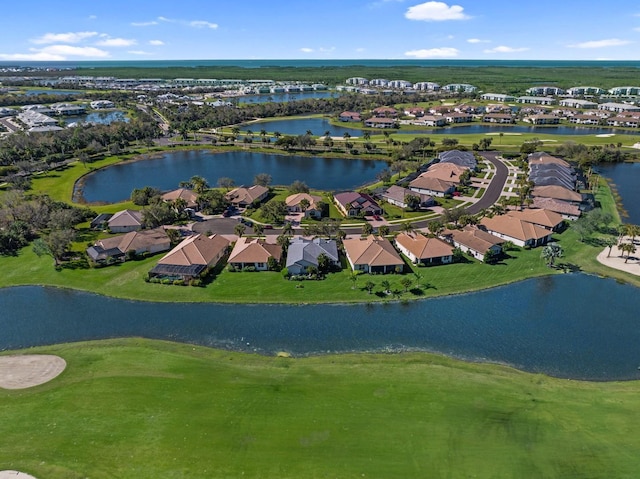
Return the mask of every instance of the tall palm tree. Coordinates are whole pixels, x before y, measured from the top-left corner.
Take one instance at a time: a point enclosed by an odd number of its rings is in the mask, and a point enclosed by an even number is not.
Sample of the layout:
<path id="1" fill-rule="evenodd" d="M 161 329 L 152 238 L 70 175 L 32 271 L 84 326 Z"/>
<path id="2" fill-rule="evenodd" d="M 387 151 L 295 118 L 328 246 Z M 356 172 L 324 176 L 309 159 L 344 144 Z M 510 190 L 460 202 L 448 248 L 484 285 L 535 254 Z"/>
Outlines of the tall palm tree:
<path id="1" fill-rule="evenodd" d="M 294 232 L 294 230 L 293 226 L 291 222 L 286 222 L 283 226 L 282 230 L 282 234 L 288 236 L 292 236 Z"/>
<path id="2" fill-rule="evenodd" d="M 235 234 L 239 237 L 242 237 L 246 230 L 245 224 L 239 223 L 235 226 L 234 230 Z"/>
<path id="3" fill-rule="evenodd" d="M 623 257 L 625 252 L 627 253 L 627 256 L 625 260 L 626 264 L 630 258 L 630 255 L 636 252 L 636 248 L 634 244 L 632 243 L 624 243 L 618 247 L 623 253 Z"/>

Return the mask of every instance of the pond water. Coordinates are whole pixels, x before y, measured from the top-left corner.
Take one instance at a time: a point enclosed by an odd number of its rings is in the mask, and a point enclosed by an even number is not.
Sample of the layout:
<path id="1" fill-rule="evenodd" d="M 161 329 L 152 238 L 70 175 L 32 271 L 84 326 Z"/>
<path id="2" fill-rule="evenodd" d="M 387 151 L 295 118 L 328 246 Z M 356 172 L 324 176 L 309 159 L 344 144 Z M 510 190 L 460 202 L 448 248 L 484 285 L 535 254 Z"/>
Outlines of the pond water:
<path id="1" fill-rule="evenodd" d="M 262 103 L 275 102 L 279 103 L 299 100 L 317 98 L 315 99 L 330 98 L 337 98 L 341 93 L 328 91 L 323 91 L 304 92 L 288 93 L 278 93 L 255 95 L 246 95 L 237 97 L 237 102 L 240 104 Z"/>
<path id="2" fill-rule="evenodd" d="M 440 135 L 469 134 L 494 134 L 498 136 L 500 132 L 507 133 L 525 133 L 559 135 L 594 135 L 603 134 L 626 135 L 636 135 L 640 138 L 640 130 L 619 130 L 608 128 L 594 128 L 563 126 L 546 126 L 548 127 L 516 125 L 511 126 L 482 124 L 478 123 L 453 127 L 445 127 L 433 129 L 399 130 L 376 130 L 376 134 L 382 131 L 388 131 L 393 134 L 417 134 Z M 346 122 L 340 126 L 332 126 L 327 118 L 300 118 L 300 119 L 272 120 L 256 123 L 242 127 L 243 131 L 251 130 L 257 134 L 262 128 L 269 132 L 277 131 L 283 134 L 292 135 L 305 134 L 309 129 L 313 135 L 324 136 L 327 130 L 331 136 L 343 136 L 345 132 L 355 137 L 362 136 L 363 130 L 351 127 Z M 498 142 L 499 138 L 493 140 Z"/>
<path id="3" fill-rule="evenodd" d="M 29 90 L 25 90 L 25 95 L 37 95 L 41 94 L 58 95 L 64 96 L 65 95 L 78 95 L 84 92 L 83 91 L 73 90 L 51 89 L 31 89 Z"/>
<path id="4" fill-rule="evenodd" d="M 237 185 L 251 185 L 256 174 L 267 173 L 272 176 L 274 185 L 288 185 L 297 180 L 301 180 L 311 187 L 324 190 L 341 190 L 355 188 L 375 180 L 377 174 L 388 165 L 383 161 L 295 156 L 268 154 L 245 151 L 233 151 L 220 153 L 199 150 L 168 152 L 156 158 L 119 164 L 99 170 L 82 178 L 82 197 L 89 202 L 117 202 L 129 198 L 133 189 L 148 186 L 156 187 L 163 191 L 177 188 L 180 182 L 197 175 L 202 176 L 207 179 L 210 185 L 215 186 L 220 177 L 231 177 Z"/>
<path id="5" fill-rule="evenodd" d="M 507 286 L 475 293 L 402 303 L 342 305 L 239 305 L 135 302 L 72 291 L 38 287 L 19 287 L 0 290 L 0 349 L 12 349 L 74 341 L 135 336 L 184 342 L 219 348 L 272 355 L 281 350 L 300 355 L 365 351 L 394 352 L 411 350 L 436 352 L 472 361 L 505 363 L 523 370 L 576 379 L 609 380 L 640 379 L 640 316 L 640 297 L 637 288 L 582 274 L 569 274 L 528 280 Z"/>
<path id="6" fill-rule="evenodd" d="M 597 166 L 598 172 L 603 176 L 611 180 L 615 185 L 622 198 L 623 206 L 629 216 L 622 218 L 625 223 L 640 225 L 640 187 L 640 163 L 618 163 L 616 164 L 602 164 Z"/>
<path id="7" fill-rule="evenodd" d="M 85 115 L 73 116 L 65 117 L 64 120 L 65 124 L 78 123 L 86 123 L 103 124 L 107 125 L 117 121 L 124 122 L 129 122 L 129 119 L 124 112 L 117 110 L 113 110 L 109 111 L 98 111 L 89 113 Z"/>

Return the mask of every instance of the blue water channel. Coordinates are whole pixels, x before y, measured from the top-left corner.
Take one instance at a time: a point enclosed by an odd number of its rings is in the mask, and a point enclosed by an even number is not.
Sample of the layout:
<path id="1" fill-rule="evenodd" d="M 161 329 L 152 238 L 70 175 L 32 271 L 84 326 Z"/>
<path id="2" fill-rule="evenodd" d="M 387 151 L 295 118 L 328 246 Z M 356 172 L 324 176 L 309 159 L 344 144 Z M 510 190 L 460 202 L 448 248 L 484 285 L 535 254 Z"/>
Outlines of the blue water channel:
<path id="1" fill-rule="evenodd" d="M 640 225 L 640 163 L 618 163 L 614 164 L 601 164 L 597 166 L 597 171 L 603 176 L 609 179 L 613 184 L 621 196 L 624 209 L 628 216 L 623 216 L 622 222 Z"/>
<path id="2" fill-rule="evenodd" d="M 0 349 L 13 349 L 75 341 L 123 337 L 143 337 L 176 341 L 226 349 L 272 355 L 279 351 L 287 351 L 295 356 L 368 351 L 392 353 L 411 350 L 435 352 L 467 360 L 508 364 L 522 370 L 569 378 L 599 380 L 640 379 L 640 297 L 637 288 L 584 274 L 569 274 L 528 280 L 507 286 L 468 294 L 399 303 L 344 305 L 243 305 L 140 302 L 115 299 L 86 293 L 39 287 L 18 287 L 0 290 Z"/>
<path id="3" fill-rule="evenodd" d="M 351 189 L 375 181 L 376 175 L 387 166 L 386 162 L 367 160 L 294 156 L 258 153 L 247 151 L 234 151 L 218 153 L 199 150 L 169 152 L 151 159 L 118 164 L 99 170 L 84 177 L 79 184 L 84 199 L 89 202 L 118 202 L 129 198 L 133 189 L 150 186 L 165 190 L 176 189 L 180 182 L 197 175 L 206 178 L 211 186 L 215 186 L 220 177 L 231 177 L 237 185 L 251 185 L 257 173 L 267 173 L 272 175 L 274 185 L 288 185 L 297 180 L 305 181 L 310 187 L 325 190 L 338 190 Z"/>
<path id="4" fill-rule="evenodd" d="M 108 111 L 96 111 L 83 115 L 65 117 L 64 120 L 65 124 L 77 123 L 102 124 L 107 125 L 116 122 L 129 122 L 129 119 L 124 112 L 117 110 L 112 110 Z"/>
<path id="5" fill-rule="evenodd" d="M 565 125 L 555 126 L 495 125 L 483 124 L 477 124 L 429 129 L 401 130 L 383 130 L 395 134 L 455 135 L 460 134 L 479 134 L 520 133 L 563 135 L 572 135 L 576 136 L 585 135 L 611 134 L 618 135 L 636 135 L 640 139 L 640 130 L 621 130 L 609 128 L 595 128 L 564 126 Z M 328 131 L 331 136 L 342 136 L 347 133 L 354 137 L 361 137 L 364 130 L 358 128 L 350 127 L 348 122 L 338 126 L 330 125 L 328 118 L 305 118 L 282 120 L 271 120 L 255 123 L 241 127 L 242 131 L 250 130 L 257 135 L 262 129 L 272 133 L 277 132 L 289 135 L 300 135 L 311 131 L 313 135 L 322 136 Z M 377 129 L 375 133 L 381 133 Z"/>

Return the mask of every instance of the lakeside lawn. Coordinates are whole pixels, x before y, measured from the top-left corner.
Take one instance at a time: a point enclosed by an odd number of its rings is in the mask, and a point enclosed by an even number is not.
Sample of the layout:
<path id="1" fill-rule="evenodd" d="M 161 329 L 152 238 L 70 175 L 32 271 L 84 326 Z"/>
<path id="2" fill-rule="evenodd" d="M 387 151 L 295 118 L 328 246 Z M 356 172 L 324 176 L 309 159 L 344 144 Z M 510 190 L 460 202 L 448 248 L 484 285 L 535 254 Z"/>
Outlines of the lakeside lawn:
<path id="1" fill-rule="evenodd" d="M 364 354 L 291 358 L 266 357 L 143 339 L 120 339 L 32 348 L 27 352 L 55 354 L 65 358 L 68 368 L 52 382 L 26 390 L 0 390 L 1 435 L 0 468 L 20 470 L 41 478 L 62 479 L 133 477 L 142 479 L 171 478 L 359 478 L 455 477 L 496 478 L 635 478 L 640 464 L 640 382 L 574 382 L 520 372 L 504 366 L 468 363 L 425 353 L 382 355 Z"/>

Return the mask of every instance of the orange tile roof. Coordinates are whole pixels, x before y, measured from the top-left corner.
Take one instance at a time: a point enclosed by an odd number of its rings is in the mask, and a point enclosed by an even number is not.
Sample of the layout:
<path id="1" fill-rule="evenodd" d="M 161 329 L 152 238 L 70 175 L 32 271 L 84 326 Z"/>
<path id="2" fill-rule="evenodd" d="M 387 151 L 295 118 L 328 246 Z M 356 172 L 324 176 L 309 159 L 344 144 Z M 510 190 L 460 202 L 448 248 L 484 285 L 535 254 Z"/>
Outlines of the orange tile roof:
<path id="1" fill-rule="evenodd" d="M 165 264 L 185 266 L 196 265 L 208 265 L 218 257 L 222 251 L 228 247 L 231 242 L 219 235 L 215 235 L 208 237 L 203 234 L 198 234 L 185 239 L 158 261 L 158 264 Z"/>
<path id="2" fill-rule="evenodd" d="M 354 264 L 367 264 L 371 266 L 386 266 L 403 265 L 404 262 L 392 245 L 387 239 L 377 236 L 370 235 L 364 238 L 356 238 L 343 240 L 344 247 L 347 254 Z"/>
<path id="3" fill-rule="evenodd" d="M 259 238 L 252 238 L 240 237 L 236 243 L 228 259 L 228 263 L 267 263 L 269 258 L 272 257 L 278 261 L 282 258 L 282 249 L 278 244 L 270 243 L 265 239 Z"/>
<path id="4" fill-rule="evenodd" d="M 541 239 L 551 234 L 550 230 L 543 228 L 532 223 L 527 222 L 515 217 L 506 214 L 495 216 L 492 218 L 486 217 L 481 220 L 480 224 L 485 227 L 488 231 L 493 231 L 522 241 L 526 241 L 534 239 Z"/>
<path id="5" fill-rule="evenodd" d="M 447 243 L 437 238 L 427 237 L 418 233 L 400 233 L 395 239 L 396 243 L 402 246 L 413 254 L 416 258 L 421 259 L 439 258 L 453 255 L 453 248 Z"/>

